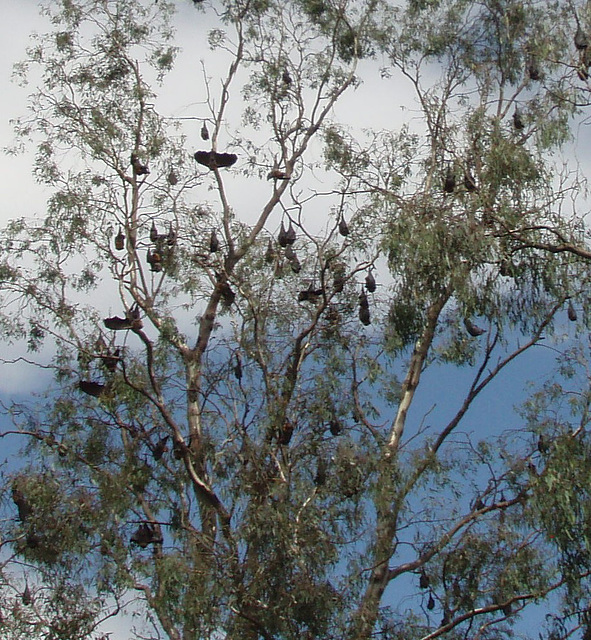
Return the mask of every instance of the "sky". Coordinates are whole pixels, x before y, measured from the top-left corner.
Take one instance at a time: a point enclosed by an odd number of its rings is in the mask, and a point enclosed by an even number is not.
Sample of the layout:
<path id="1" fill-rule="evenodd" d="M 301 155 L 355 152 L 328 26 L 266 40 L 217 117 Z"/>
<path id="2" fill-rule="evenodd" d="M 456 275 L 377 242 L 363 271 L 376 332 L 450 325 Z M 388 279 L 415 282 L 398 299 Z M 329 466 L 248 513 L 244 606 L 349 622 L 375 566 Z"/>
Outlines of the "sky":
<path id="1" fill-rule="evenodd" d="M 173 116 L 201 116 L 203 112 L 203 89 L 201 59 L 205 59 L 206 70 L 214 67 L 216 62 L 205 49 L 196 50 L 208 26 L 208 16 L 195 10 L 190 0 L 179 0 L 178 31 L 177 43 L 183 50 L 175 70 L 167 82 L 164 98 L 159 105 L 160 110 Z M 8 147 L 13 143 L 12 130 L 9 120 L 25 113 L 28 90 L 11 82 L 12 64 L 23 58 L 31 30 L 43 30 L 43 21 L 39 17 L 35 0 L 3 0 L 3 14 L 0 23 L 0 40 L 3 44 L 3 54 L 0 58 L 0 77 L 3 99 L 0 105 L 0 147 Z M 550 348 L 539 347 L 526 357 L 510 365 L 506 376 L 492 385 L 490 390 L 477 400 L 467 417 L 465 428 L 478 436 L 493 424 L 511 424 L 516 419 L 512 409 L 523 400 L 527 381 L 541 382 L 553 367 L 554 357 Z M 336 109 L 337 117 L 357 127 L 389 128 L 407 118 L 414 108 L 412 98 L 395 86 L 384 82 L 379 75 L 378 64 L 362 85 L 351 93 Z M 31 153 L 19 156 L 0 155 L 0 172 L 3 177 L 0 205 L 0 226 L 17 217 L 43 216 L 44 206 L 48 192 L 31 177 Z M 420 398 L 423 389 L 436 388 L 442 401 L 429 416 L 430 420 L 443 423 L 454 409 L 458 390 L 469 384 L 469 370 L 461 369 L 454 376 L 444 375 L 436 368 L 426 373 L 415 411 L 415 419 L 420 422 L 420 414 L 429 411 L 428 397 Z M 25 368 L 0 373 L 0 394 L 7 396 L 31 387 L 31 377 Z M 582 126 L 572 152 L 585 169 L 591 164 L 588 127 Z M 128 640 L 128 621 L 119 621 L 106 625 L 105 630 L 112 633 L 111 640 Z M 200 121 L 187 124 L 190 149 L 198 149 Z M 43 378 L 36 378 L 40 386 Z"/>

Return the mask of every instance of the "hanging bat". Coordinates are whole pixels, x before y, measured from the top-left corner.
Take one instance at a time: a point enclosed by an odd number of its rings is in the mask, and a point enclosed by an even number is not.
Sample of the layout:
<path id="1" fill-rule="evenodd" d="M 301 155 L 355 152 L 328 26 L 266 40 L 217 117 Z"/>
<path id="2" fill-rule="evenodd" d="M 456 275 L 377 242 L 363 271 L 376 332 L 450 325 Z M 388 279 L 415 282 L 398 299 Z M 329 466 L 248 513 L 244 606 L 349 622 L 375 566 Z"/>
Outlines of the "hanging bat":
<path id="1" fill-rule="evenodd" d="M 154 528 L 147 523 L 142 523 L 131 537 L 129 541 L 145 549 L 150 544 L 159 544 L 163 542 L 162 537 L 157 535 Z"/>
<path id="2" fill-rule="evenodd" d="M 23 523 L 27 521 L 32 514 L 32 508 L 30 504 L 27 500 L 24 494 L 18 487 L 15 482 L 12 488 L 12 497 L 13 501 L 17 507 L 19 520 Z"/>
<path id="3" fill-rule="evenodd" d="M 288 243 L 287 234 L 283 221 L 281 223 L 281 227 L 278 236 L 278 241 L 279 245 L 283 248 L 287 247 Z"/>
<path id="4" fill-rule="evenodd" d="M 236 362 L 233 368 L 234 375 L 236 379 L 240 382 L 242 378 L 243 373 L 242 370 L 242 366 L 240 357 L 238 353 L 237 354 L 236 352 L 235 357 Z"/>
<path id="5" fill-rule="evenodd" d="M 371 324 L 371 318 L 369 308 L 364 307 L 360 307 L 359 310 L 358 315 L 359 319 L 363 325 L 367 326 Z"/>
<path id="6" fill-rule="evenodd" d="M 237 160 L 237 155 L 230 153 L 220 153 L 212 151 L 197 151 L 194 155 L 195 160 L 200 164 L 212 170 L 219 168 L 229 167 L 235 164 Z"/>
<path id="7" fill-rule="evenodd" d="M 344 274 L 340 273 L 336 273 L 334 276 L 333 281 L 333 289 L 335 293 L 339 293 L 343 291 L 344 289 L 345 282 L 345 278 Z"/>
<path id="8" fill-rule="evenodd" d="M 220 247 L 220 244 L 216 234 L 215 230 L 212 230 L 209 243 L 209 249 L 210 253 L 214 253 L 218 251 Z"/>
<path id="9" fill-rule="evenodd" d="M 120 349 L 118 346 L 113 353 L 107 353 L 107 355 L 101 356 L 101 363 L 107 370 L 111 372 L 115 372 L 120 361 Z"/>
<path id="10" fill-rule="evenodd" d="M 291 220 L 290 219 L 290 223 L 285 235 L 285 240 L 287 244 L 288 245 L 292 245 L 295 243 L 296 239 L 296 232 L 294 228 Z"/>
<path id="11" fill-rule="evenodd" d="M 174 170 L 171 170 L 168 175 L 167 178 L 168 183 L 172 186 L 174 186 L 178 184 L 178 178 Z"/>
<path id="12" fill-rule="evenodd" d="M 538 451 L 543 454 L 545 454 L 549 452 L 550 446 L 546 437 L 542 434 L 540 434 L 537 444 Z"/>
<path id="13" fill-rule="evenodd" d="M 377 287 L 375 279 L 371 271 L 369 271 L 365 279 L 365 284 L 366 288 L 369 293 L 373 293 L 375 292 Z"/>
<path id="14" fill-rule="evenodd" d="M 28 606 L 32 604 L 33 600 L 33 598 L 28 584 L 26 584 L 25 589 L 21 597 L 22 603 L 26 606 Z"/>
<path id="15" fill-rule="evenodd" d="M 125 236 L 122 231 L 121 227 L 119 227 L 118 233 L 115 238 L 114 243 L 115 249 L 119 250 L 123 250 L 125 246 Z"/>
<path id="16" fill-rule="evenodd" d="M 38 535 L 33 532 L 31 532 L 27 534 L 26 541 L 26 546 L 30 549 L 35 549 L 39 548 L 41 543 L 41 539 Z"/>
<path id="17" fill-rule="evenodd" d="M 475 192 L 477 189 L 476 181 L 475 180 L 469 169 L 465 169 L 464 174 L 464 186 L 468 192 Z"/>
<path id="18" fill-rule="evenodd" d="M 151 271 L 157 273 L 161 272 L 163 267 L 162 262 L 162 255 L 157 251 L 152 252 L 148 248 L 147 260 L 150 266 Z"/>
<path id="19" fill-rule="evenodd" d="M 210 137 L 209 132 L 207 126 L 205 122 L 203 122 L 200 133 L 201 139 L 205 141 L 209 140 Z"/>
<path id="20" fill-rule="evenodd" d="M 347 223 L 344 218 L 345 217 L 341 217 L 341 218 L 338 225 L 339 234 L 344 237 L 348 236 L 349 234 L 349 229 Z"/>
<path id="21" fill-rule="evenodd" d="M 422 570 L 420 574 L 419 582 L 419 586 L 421 589 L 425 589 L 429 588 L 430 580 L 428 576 L 424 570 Z"/>
<path id="22" fill-rule="evenodd" d="M 151 242 L 157 242 L 159 235 L 158 230 L 156 226 L 154 221 L 152 221 L 152 223 L 150 231 L 150 238 Z"/>
<path id="23" fill-rule="evenodd" d="M 165 436 L 159 440 L 152 450 L 153 459 L 156 461 L 160 460 L 165 452 L 168 451 L 167 443 L 169 439 L 169 436 Z"/>
<path id="24" fill-rule="evenodd" d="M 147 165 L 143 165 L 140 161 L 138 157 L 135 153 L 131 153 L 131 163 L 135 176 L 148 175 L 150 172 L 148 168 Z"/>
<path id="25" fill-rule="evenodd" d="M 522 115 L 521 111 L 516 107 L 513 116 L 513 123 L 516 130 L 523 130 L 525 126 Z"/>
<path id="26" fill-rule="evenodd" d="M 314 483 L 317 487 L 325 485 L 327 480 L 327 467 L 326 462 L 323 458 L 319 458 L 316 473 L 314 479 Z"/>
<path id="27" fill-rule="evenodd" d="M 183 458 L 184 452 L 187 448 L 185 444 L 184 443 L 177 440 L 176 439 L 173 443 L 173 457 L 177 460 L 179 460 Z"/>
<path id="28" fill-rule="evenodd" d="M 236 297 L 235 293 L 227 282 L 219 283 L 222 299 L 225 305 L 229 308 L 234 302 Z"/>
<path id="29" fill-rule="evenodd" d="M 177 236 L 176 232 L 173 227 L 172 223 L 173 222 L 169 223 L 169 229 L 166 238 L 167 245 L 171 247 L 176 245 L 177 240 Z"/>
<path id="30" fill-rule="evenodd" d="M 276 255 L 276 253 L 271 239 L 269 239 L 268 242 L 268 246 L 265 255 L 265 262 L 269 264 L 271 264 L 275 261 Z"/>
<path id="31" fill-rule="evenodd" d="M 329 430 L 332 436 L 337 436 L 341 434 L 343 429 L 342 425 L 338 419 L 334 415 L 333 417 L 329 422 Z"/>
<path id="32" fill-rule="evenodd" d="M 464 318 L 464 324 L 469 334 L 473 337 L 477 337 L 481 335 L 485 332 L 485 329 L 479 327 L 475 324 L 468 318 Z"/>
<path id="33" fill-rule="evenodd" d="M 588 37 L 584 30 L 581 27 L 577 17 L 577 29 L 574 36 L 574 43 L 577 50 L 581 52 L 588 48 L 589 42 Z"/>
<path id="34" fill-rule="evenodd" d="M 444 182 L 444 193 L 453 193 L 455 189 L 456 185 L 456 179 L 455 174 L 451 166 L 448 168 Z"/>
<path id="35" fill-rule="evenodd" d="M 541 72 L 536 62 L 532 60 L 529 64 L 527 69 L 529 78 L 533 81 L 539 81 L 541 77 Z"/>
<path id="36" fill-rule="evenodd" d="M 362 308 L 369 309 L 369 302 L 367 296 L 367 295 L 363 289 L 362 289 L 360 294 L 359 297 L 359 307 Z"/>
<path id="37" fill-rule="evenodd" d="M 290 74 L 287 68 L 286 67 L 283 71 L 282 76 L 282 81 L 286 86 L 290 86 L 292 83 L 292 79 Z"/>
<path id="38" fill-rule="evenodd" d="M 146 260 L 151 266 L 158 264 L 162 262 L 162 258 L 161 254 L 157 251 L 153 251 L 149 248 L 147 251 Z"/>
<path id="39" fill-rule="evenodd" d="M 294 429 L 294 424 L 290 421 L 286 419 L 283 428 L 278 432 L 277 437 L 277 441 L 280 445 L 284 446 L 288 446 L 290 442 L 293 435 Z"/>

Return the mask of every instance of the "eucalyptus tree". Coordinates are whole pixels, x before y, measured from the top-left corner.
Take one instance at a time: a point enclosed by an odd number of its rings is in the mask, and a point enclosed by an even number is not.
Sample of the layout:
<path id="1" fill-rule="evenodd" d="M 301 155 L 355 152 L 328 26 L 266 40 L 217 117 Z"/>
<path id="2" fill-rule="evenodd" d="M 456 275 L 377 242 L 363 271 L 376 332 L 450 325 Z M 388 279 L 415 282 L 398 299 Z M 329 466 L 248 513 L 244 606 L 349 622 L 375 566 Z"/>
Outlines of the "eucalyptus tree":
<path id="1" fill-rule="evenodd" d="M 198 86 L 204 97 L 184 120 L 158 107 L 176 59 L 173 4 L 164 0 L 61 0 L 43 5 L 54 30 L 37 38 L 19 72 L 41 69 L 28 114 L 16 121 L 17 136 L 36 145 L 35 176 L 51 190 L 45 217 L 14 220 L 2 233 L 2 329 L 6 340 L 27 343 L 27 360 L 55 373 L 44 397 L 6 406 L 26 450 L 21 466 L 4 469 L 2 626 L 4 637 L 100 638 L 104 620 L 130 608 L 141 613 L 140 637 L 197 638 L 419 638 L 508 636 L 530 605 L 544 603 L 551 637 L 588 633 L 588 459 L 585 346 L 555 341 L 559 370 L 524 406 L 517 430 L 484 419 L 486 433 L 466 433 L 471 407 L 514 360 L 552 338 L 567 318 L 585 335 L 589 236 L 578 208 L 584 206 L 583 178 L 556 160 L 588 100 L 588 56 L 584 37 L 591 20 L 585 6 L 505 0 L 389 3 L 376 0 L 240 0 L 194 3 L 193 20 L 212 26 L 197 32 L 219 61 L 199 66 L 175 90 L 182 105 Z M 379 66 L 384 93 L 395 83 L 413 96 L 414 112 L 387 130 L 363 131 L 337 118 L 337 108 Z M 448 414 L 436 410 L 442 394 L 423 377 L 432 369 L 446 376 L 463 373 Z"/>

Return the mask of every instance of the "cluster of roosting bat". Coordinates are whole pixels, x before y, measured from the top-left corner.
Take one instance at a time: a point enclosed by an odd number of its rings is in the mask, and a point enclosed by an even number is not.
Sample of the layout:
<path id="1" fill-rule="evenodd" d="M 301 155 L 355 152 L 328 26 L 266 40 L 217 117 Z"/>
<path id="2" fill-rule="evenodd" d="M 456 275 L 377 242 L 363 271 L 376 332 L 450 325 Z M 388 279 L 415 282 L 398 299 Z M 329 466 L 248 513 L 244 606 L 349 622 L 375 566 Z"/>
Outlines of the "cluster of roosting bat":
<path id="1" fill-rule="evenodd" d="M 93 354 L 83 353 L 79 354 L 79 361 L 86 363 L 92 360 L 97 360 L 107 375 L 115 373 L 121 361 L 121 347 L 108 347 L 101 335 L 96 342 Z M 109 380 L 105 383 L 99 382 L 92 380 L 80 380 L 78 384 L 79 390 L 88 395 L 99 398 L 108 392 L 109 386 Z"/>
<path id="2" fill-rule="evenodd" d="M 22 525 L 26 526 L 28 530 L 25 540 L 26 548 L 33 550 L 38 550 L 44 543 L 44 537 L 35 532 L 36 524 L 33 520 L 34 509 L 30 502 L 26 496 L 20 483 L 16 480 L 13 484 L 12 489 L 12 499 L 17 508 L 18 519 Z M 144 549 L 151 544 L 161 544 L 163 540 L 162 536 L 158 533 L 154 525 L 146 522 L 142 522 L 130 538 L 130 542 Z M 28 584 L 23 597 L 23 604 L 30 604 L 32 600 Z M 30 602 L 25 602 L 26 598 Z"/>
<path id="3" fill-rule="evenodd" d="M 587 34 L 582 28 L 578 17 L 575 12 L 575 17 L 577 26 L 573 41 L 579 57 L 577 67 L 577 74 L 582 81 L 589 81 L 589 70 L 591 67 L 591 51 L 589 47 L 589 39 Z M 453 166 L 449 165 L 443 181 L 443 189 L 445 193 L 450 194 L 455 192 L 458 186 L 457 176 Z M 542 75 L 535 57 L 530 56 L 527 66 L 527 73 L 531 81 L 541 81 Z M 464 166 L 463 187 L 468 192 L 474 192 L 479 189 L 468 165 Z M 522 112 L 520 108 L 516 105 L 512 118 L 514 129 L 521 132 L 525 127 L 525 120 Z"/>
<path id="4" fill-rule="evenodd" d="M 27 482 L 23 482 L 23 478 L 16 478 L 12 485 L 12 499 L 17 508 L 18 519 L 22 526 L 24 535 L 21 539 L 26 549 L 37 554 L 37 557 L 49 562 L 55 562 L 59 556 L 59 552 L 56 546 L 56 541 L 59 547 L 59 539 L 51 529 L 47 532 L 42 529 L 47 523 L 46 519 L 39 513 L 27 495 Z M 22 599 L 24 604 L 31 604 L 25 601 L 27 591 L 30 597 L 28 586 Z"/>
<path id="5" fill-rule="evenodd" d="M 150 232 L 150 239 L 152 246 L 148 248 L 146 258 L 151 270 L 156 273 L 162 271 L 163 266 L 163 262 L 169 261 L 177 240 L 177 236 L 172 224 L 170 222 L 168 232 L 163 234 L 159 233 L 154 221 L 153 220 Z"/>
<path id="6" fill-rule="evenodd" d="M 288 227 L 282 220 L 277 240 L 278 245 L 283 249 L 283 255 L 295 274 L 300 273 L 302 267 L 293 246 L 298 238 L 291 218 Z M 315 304 L 326 295 L 326 289 L 310 283 L 306 289 L 299 291 L 297 301 Z M 359 299 L 359 320 L 366 326 L 371 323 L 368 297 L 363 289 Z M 334 273 L 333 284 L 333 293 L 341 293 L 344 289 L 346 281 L 345 273 L 343 268 L 337 268 Z M 265 262 L 272 265 L 278 257 L 273 240 L 270 237 L 265 255 Z M 365 287 L 370 294 L 376 291 L 377 285 L 373 274 L 370 269 L 365 279 Z M 349 228 L 345 218 L 341 216 L 337 227 L 340 235 L 346 238 L 349 234 Z"/>
<path id="7" fill-rule="evenodd" d="M 168 233 L 160 234 L 154 222 L 153 221 L 150 232 L 150 240 L 153 245 L 148 248 L 146 258 L 147 262 L 150 266 L 151 271 L 157 273 L 162 271 L 164 263 L 171 258 L 171 254 L 176 244 L 177 235 L 170 222 Z M 114 241 L 115 250 L 123 250 L 125 247 L 125 235 L 120 227 Z"/>
<path id="8" fill-rule="evenodd" d="M 122 353 L 120 347 L 108 347 L 101 335 L 95 345 L 95 352 L 92 354 L 82 354 L 84 360 L 98 360 L 105 371 L 109 374 L 115 373 L 120 363 L 122 363 Z M 136 303 L 127 311 L 123 317 L 115 316 L 105 318 L 103 321 L 105 328 L 114 331 L 140 331 L 143 326 L 139 307 Z M 88 395 L 99 398 L 106 394 L 109 389 L 109 380 L 105 383 L 92 380 L 80 380 L 78 384 L 79 390 Z"/>

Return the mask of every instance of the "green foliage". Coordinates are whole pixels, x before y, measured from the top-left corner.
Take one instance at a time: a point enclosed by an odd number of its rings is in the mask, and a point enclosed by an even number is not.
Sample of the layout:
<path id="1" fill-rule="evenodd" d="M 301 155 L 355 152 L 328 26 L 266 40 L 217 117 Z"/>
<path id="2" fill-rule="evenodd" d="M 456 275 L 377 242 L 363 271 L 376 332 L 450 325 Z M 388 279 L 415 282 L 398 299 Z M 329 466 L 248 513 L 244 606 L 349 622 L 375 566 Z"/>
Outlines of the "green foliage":
<path id="1" fill-rule="evenodd" d="M 38 635 L 63 640 L 101 637 L 101 622 L 137 599 L 150 634 L 168 638 L 327 639 L 407 638 L 507 634 L 533 602 L 548 607 L 566 638 L 587 626 L 590 539 L 587 348 L 572 342 L 587 329 L 589 236 L 582 216 L 565 213 L 582 205 L 582 179 L 557 161 L 589 96 L 577 73 L 587 58 L 572 45 L 573 10 L 587 29 L 587 11 L 550 3 L 439 1 L 401 3 L 320 0 L 223 2 L 183 8 L 212 27 L 195 35 L 217 55 L 212 69 L 204 63 L 202 97 L 187 116 L 206 126 L 199 149 L 224 154 L 193 162 L 193 130 L 156 108 L 161 84 L 181 53 L 174 45 L 174 4 L 163 0 L 64 0 L 44 5 L 54 32 L 36 37 L 19 74 L 38 67 L 42 75 L 15 133 L 36 146 L 33 174 L 51 190 L 44 219 L 12 221 L 1 234 L 1 334 L 55 376 L 39 402 L 6 407 L 27 455 L 3 475 L 6 594 L 0 600 L 6 640 Z M 559 358 L 555 377 L 524 404 L 521 424 L 480 425 L 479 399 L 516 358 L 551 340 Z M 379 63 L 382 86 L 414 91 L 413 116 L 388 130 L 359 130 L 338 120 L 350 88 L 361 93 Z M 457 376 L 457 397 L 441 399 L 429 376 Z"/>

